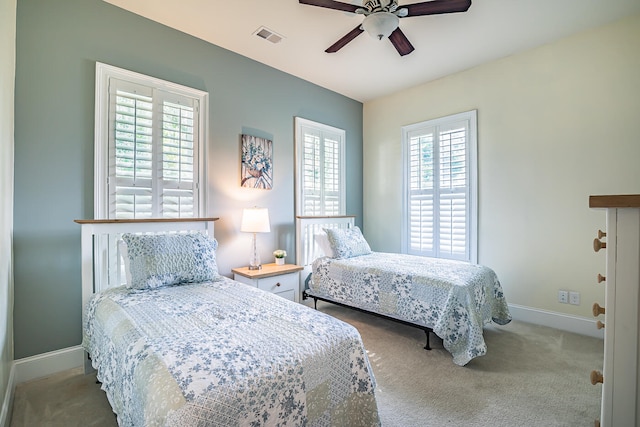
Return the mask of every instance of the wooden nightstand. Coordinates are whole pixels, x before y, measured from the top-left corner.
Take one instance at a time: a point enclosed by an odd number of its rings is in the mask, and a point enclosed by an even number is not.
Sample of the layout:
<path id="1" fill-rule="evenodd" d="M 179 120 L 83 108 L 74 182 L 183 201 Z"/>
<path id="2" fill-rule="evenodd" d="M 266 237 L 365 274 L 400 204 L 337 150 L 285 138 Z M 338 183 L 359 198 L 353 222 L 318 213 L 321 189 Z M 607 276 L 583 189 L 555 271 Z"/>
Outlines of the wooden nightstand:
<path id="1" fill-rule="evenodd" d="M 299 273 L 304 267 L 291 264 L 277 265 L 274 263 L 270 264 L 263 264 L 261 270 L 250 270 L 246 267 L 231 269 L 234 274 L 234 280 L 241 282 L 275 294 L 292 301 L 299 302 Z"/>

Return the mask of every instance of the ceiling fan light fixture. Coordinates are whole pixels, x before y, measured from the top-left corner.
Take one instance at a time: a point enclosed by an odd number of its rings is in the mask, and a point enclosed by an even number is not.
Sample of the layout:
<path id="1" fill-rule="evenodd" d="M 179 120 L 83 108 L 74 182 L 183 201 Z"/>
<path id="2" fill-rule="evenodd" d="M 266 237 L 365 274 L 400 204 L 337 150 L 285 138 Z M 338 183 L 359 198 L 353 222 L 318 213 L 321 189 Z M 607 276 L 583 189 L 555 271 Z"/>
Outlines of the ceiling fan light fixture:
<path id="1" fill-rule="evenodd" d="M 387 12 L 376 12 L 365 17 L 362 23 L 363 28 L 370 36 L 380 40 L 389 37 L 393 31 L 397 29 L 399 25 L 399 19 L 395 14 Z"/>

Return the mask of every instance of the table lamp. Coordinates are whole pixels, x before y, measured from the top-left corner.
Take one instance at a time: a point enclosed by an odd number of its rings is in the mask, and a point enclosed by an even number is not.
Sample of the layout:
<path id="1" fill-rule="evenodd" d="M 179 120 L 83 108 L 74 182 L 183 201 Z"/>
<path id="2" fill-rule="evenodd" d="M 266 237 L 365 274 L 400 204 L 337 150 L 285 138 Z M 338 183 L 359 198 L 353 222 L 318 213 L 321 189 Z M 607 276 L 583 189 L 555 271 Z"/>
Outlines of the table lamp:
<path id="1" fill-rule="evenodd" d="M 241 232 L 246 232 L 253 233 L 252 242 L 252 252 L 249 264 L 249 270 L 258 270 L 262 268 L 260 257 L 257 250 L 257 242 L 256 233 L 265 233 L 270 232 L 270 228 L 269 217 L 267 208 L 261 208 L 256 207 L 252 208 L 244 208 L 241 225 Z"/>

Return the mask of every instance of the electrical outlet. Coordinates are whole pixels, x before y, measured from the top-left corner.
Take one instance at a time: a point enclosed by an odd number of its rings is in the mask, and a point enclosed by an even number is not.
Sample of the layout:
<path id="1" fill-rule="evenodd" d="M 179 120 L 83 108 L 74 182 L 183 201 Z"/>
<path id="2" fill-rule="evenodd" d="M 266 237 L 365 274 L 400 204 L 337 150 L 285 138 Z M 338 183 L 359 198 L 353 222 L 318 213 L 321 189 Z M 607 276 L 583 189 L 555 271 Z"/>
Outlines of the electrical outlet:
<path id="1" fill-rule="evenodd" d="M 570 292 L 569 293 L 569 303 L 573 305 L 580 305 L 580 294 L 581 293 L 572 291 Z"/>
<path id="2" fill-rule="evenodd" d="M 565 304 L 569 302 L 569 295 L 568 291 L 563 290 L 559 290 L 558 293 L 558 302 L 563 303 Z"/>

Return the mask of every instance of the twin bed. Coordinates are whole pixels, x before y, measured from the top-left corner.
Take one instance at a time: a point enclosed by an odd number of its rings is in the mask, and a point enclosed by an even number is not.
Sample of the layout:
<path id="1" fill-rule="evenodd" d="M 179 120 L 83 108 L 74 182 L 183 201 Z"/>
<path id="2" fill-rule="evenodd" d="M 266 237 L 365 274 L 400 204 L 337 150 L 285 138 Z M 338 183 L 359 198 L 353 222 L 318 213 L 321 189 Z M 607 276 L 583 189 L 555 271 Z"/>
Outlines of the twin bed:
<path id="1" fill-rule="evenodd" d="M 465 365 L 474 358 L 486 354 L 487 349 L 483 336 L 483 326 L 491 321 L 501 325 L 509 323 L 511 318 L 501 285 L 494 271 L 485 266 L 458 261 L 399 254 L 373 252 L 359 230 L 354 224 L 354 217 L 297 217 L 298 246 L 298 260 L 305 268 L 305 287 L 302 299 L 311 298 L 345 306 L 423 329 L 427 334 L 427 344 L 425 348 L 429 349 L 429 332 L 433 332 L 443 340 L 444 347 L 452 354 L 454 364 Z"/>
<path id="2" fill-rule="evenodd" d="M 121 426 L 246 426 L 289 425 L 326 426 L 330 425 L 375 426 L 380 424 L 374 392 L 375 382 L 360 335 L 352 326 L 312 309 L 221 276 L 217 272 L 215 253 L 217 244 L 213 236 L 213 219 L 188 221 L 82 221 L 83 345 L 89 356 L 87 368 L 93 367 Z"/>
<path id="3" fill-rule="evenodd" d="M 76 221 L 82 225 L 83 345 L 87 352 L 86 371 L 94 368 L 121 426 L 265 426 L 270 425 L 343 426 L 380 426 L 375 395 L 375 381 L 361 337 L 354 327 L 318 311 L 219 275 L 215 256 L 217 245 L 213 232 L 215 218 L 174 220 L 98 220 Z M 486 353 L 482 332 L 485 322 L 507 323 L 511 320 L 499 281 L 492 270 L 485 267 L 450 261 L 372 252 L 351 217 L 297 218 L 297 262 L 305 267 L 301 276 L 305 297 L 337 303 L 405 323 L 439 335 L 458 366 Z"/>

